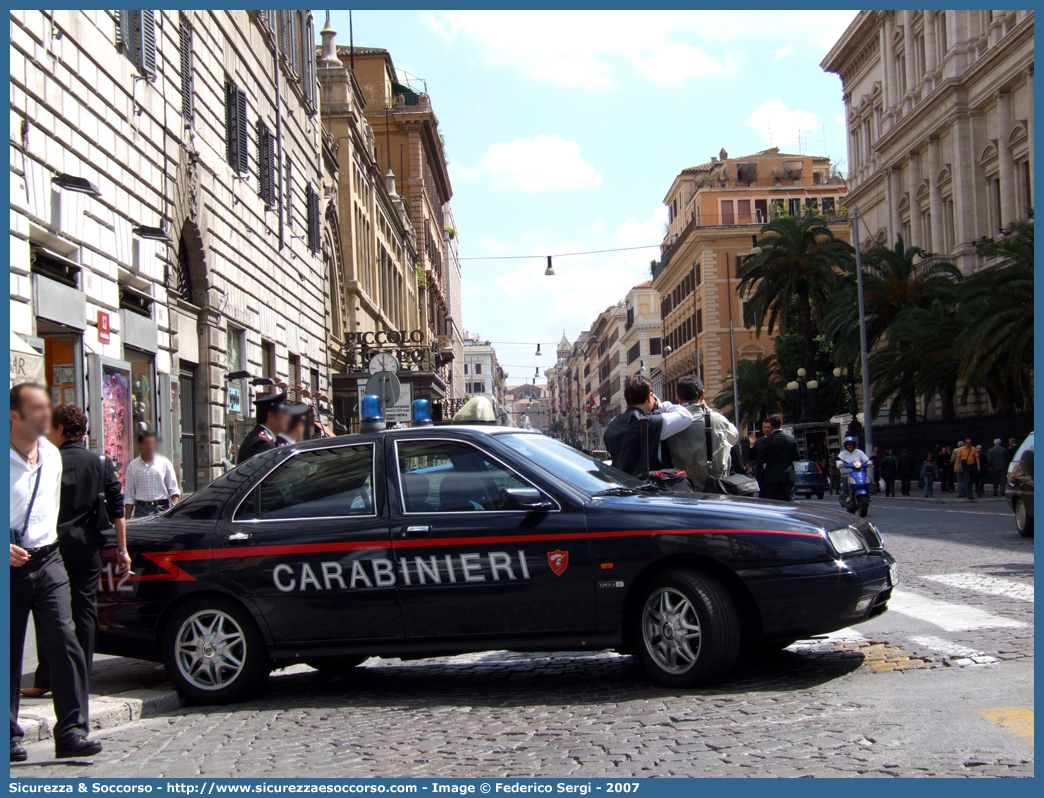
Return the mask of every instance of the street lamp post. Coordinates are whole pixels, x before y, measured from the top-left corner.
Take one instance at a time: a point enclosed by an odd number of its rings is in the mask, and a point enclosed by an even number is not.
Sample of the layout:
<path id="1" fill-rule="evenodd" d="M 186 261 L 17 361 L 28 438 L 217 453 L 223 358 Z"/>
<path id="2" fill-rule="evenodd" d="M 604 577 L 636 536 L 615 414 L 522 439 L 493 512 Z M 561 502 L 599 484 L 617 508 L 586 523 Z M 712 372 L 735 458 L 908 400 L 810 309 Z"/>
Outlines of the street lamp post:
<path id="1" fill-rule="evenodd" d="M 815 378 L 805 381 L 803 380 L 807 375 L 805 368 L 799 368 L 797 371 L 798 380 L 793 380 L 787 384 L 787 390 L 793 392 L 798 392 L 800 405 L 800 423 L 806 423 L 808 420 L 808 415 L 806 397 L 810 391 L 818 389 L 819 383 Z"/>
<path id="2" fill-rule="evenodd" d="M 853 222 L 859 317 L 860 329 L 862 381 L 864 408 L 864 422 L 866 451 L 872 454 L 873 450 L 873 437 L 871 407 L 869 362 L 867 339 L 864 286 L 860 246 L 858 209 L 853 208 Z"/>

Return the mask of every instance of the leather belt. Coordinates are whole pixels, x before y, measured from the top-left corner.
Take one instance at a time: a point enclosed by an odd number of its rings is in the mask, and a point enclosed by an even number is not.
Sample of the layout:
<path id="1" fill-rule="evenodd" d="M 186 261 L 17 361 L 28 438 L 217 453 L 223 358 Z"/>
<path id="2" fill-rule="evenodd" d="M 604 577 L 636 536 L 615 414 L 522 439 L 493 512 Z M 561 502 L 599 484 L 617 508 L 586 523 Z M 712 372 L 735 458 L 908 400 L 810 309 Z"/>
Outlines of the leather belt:
<path id="1" fill-rule="evenodd" d="M 59 544 L 56 542 L 42 547 L 31 549 L 26 549 L 31 559 L 39 559 L 48 555 L 57 550 Z"/>

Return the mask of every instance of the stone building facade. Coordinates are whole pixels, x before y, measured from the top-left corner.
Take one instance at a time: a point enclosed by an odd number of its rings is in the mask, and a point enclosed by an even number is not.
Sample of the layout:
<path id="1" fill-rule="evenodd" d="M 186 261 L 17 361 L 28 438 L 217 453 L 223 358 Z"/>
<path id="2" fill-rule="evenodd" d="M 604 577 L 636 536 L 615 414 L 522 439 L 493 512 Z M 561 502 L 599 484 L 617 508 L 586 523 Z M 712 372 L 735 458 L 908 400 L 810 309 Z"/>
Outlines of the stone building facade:
<path id="1" fill-rule="evenodd" d="M 659 307 L 659 294 L 652 286 L 652 282 L 648 281 L 631 288 L 624 300 L 626 312 L 625 330 L 620 339 L 620 344 L 626 363 L 626 377 L 640 374 L 648 378 L 654 369 L 659 367 L 662 357 L 661 322 Z"/>
<path id="2" fill-rule="evenodd" d="M 488 341 L 480 339 L 477 335 L 473 336 L 465 332 L 463 338 L 462 371 L 465 387 L 465 398 L 483 396 L 490 400 L 499 421 L 505 425 L 509 424 L 509 416 L 505 396 L 507 374 L 499 363 L 495 349 Z"/>
<path id="3" fill-rule="evenodd" d="M 373 130 L 376 159 L 382 173 L 394 175 L 398 189 L 407 202 L 415 234 L 420 285 L 420 308 L 433 356 L 431 370 L 437 377 L 430 390 L 435 403 L 434 414 L 436 419 L 456 408 L 450 390 L 455 381 L 460 382 L 450 364 L 463 345 L 462 322 L 452 311 L 460 304 L 459 261 L 456 255 L 456 231 L 447 220 L 447 210 L 452 194 L 442 138 L 430 98 L 423 81 L 410 78 L 396 70 L 390 52 L 379 47 L 336 47 L 337 58 L 354 73 L 366 102 L 362 111 Z"/>
<path id="4" fill-rule="evenodd" d="M 862 10 L 820 65 L 841 78 L 848 132 L 850 206 L 859 209 L 861 245 L 895 241 L 897 235 L 931 253 L 954 260 L 966 274 L 979 267 L 974 245 L 984 237 L 994 238 L 1014 220 L 1027 218 L 1033 203 L 1033 133 L 1034 15 L 1032 11 L 939 10 Z"/>
<path id="5" fill-rule="evenodd" d="M 511 424 L 520 428 L 533 429 L 546 434 L 551 412 L 550 399 L 547 385 L 537 384 L 533 382 L 511 387 L 505 390 L 505 405 Z"/>
<path id="6" fill-rule="evenodd" d="M 235 459 L 235 448 L 253 414 L 251 377 L 264 377 L 312 400 L 328 391 L 326 273 L 322 251 L 322 207 L 334 190 L 324 156 L 313 51 L 314 27 L 310 11 L 14 11 L 11 15 L 11 328 L 43 353 L 53 398 L 86 406 L 92 418 L 91 447 L 114 457 L 121 469 L 133 455 L 132 434 L 143 428 L 159 429 L 163 450 L 173 458 L 188 491 L 211 480 Z"/>
<path id="7" fill-rule="evenodd" d="M 846 187 L 826 157 L 780 153 L 777 147 L 739 158 L 730 158 L 724 149 L 705 163 L 681 171 L 663 200 L 669 212 L 669 224 L 652 284 L 659 294 L 664 353 L 659 376 L 665 397 L 674 397 L 677 379 L 686 374 L 698 374 L 704 382 L 708 397 L 713 397 L 723 388 L 729 371 L 733 368 L 731 333 L 734 328 L 737 360 L 772 354 L 774 345 L 764 329 L 760 338 L 754 328 L 745 327 L 743 302 L 736 293 L 742 259 L 748 256 L 763 225 L 780 215 L 815 212 L 826 218 L 836 236 L 849 241 Z"/>

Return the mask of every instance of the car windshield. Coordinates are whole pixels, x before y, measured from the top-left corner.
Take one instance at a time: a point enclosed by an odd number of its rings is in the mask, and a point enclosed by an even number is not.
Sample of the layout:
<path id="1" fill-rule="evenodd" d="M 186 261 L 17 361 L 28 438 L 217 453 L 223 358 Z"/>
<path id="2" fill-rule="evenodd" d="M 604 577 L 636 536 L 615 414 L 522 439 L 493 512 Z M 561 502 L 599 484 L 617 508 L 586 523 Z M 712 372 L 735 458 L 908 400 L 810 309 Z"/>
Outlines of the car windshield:
<path id="1" fill-rule="evenodd" d="M 496 438 L 528 459 L 589 495 L 611 488 L 623 488 L 638 489 L 643 487 L 643 482 L 563 443 L 541 435 L 532 434 L 506 433 Z"/>

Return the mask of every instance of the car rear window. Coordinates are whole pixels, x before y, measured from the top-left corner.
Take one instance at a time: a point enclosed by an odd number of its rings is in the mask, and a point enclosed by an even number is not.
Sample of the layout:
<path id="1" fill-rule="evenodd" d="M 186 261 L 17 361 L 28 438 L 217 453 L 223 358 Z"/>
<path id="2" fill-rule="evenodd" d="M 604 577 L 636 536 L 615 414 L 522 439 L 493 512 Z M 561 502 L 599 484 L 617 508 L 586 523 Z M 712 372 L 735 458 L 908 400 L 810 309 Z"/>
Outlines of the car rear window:
<path id="1" fill-rule="evenodd" d="M 279 466 L 244 500 L 236 514 L 235 520 L 289 520 L 374 515 L 373 478 L 373 444 L 363 444 L 325 449 L 299 451 Z"/>

